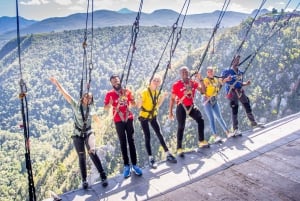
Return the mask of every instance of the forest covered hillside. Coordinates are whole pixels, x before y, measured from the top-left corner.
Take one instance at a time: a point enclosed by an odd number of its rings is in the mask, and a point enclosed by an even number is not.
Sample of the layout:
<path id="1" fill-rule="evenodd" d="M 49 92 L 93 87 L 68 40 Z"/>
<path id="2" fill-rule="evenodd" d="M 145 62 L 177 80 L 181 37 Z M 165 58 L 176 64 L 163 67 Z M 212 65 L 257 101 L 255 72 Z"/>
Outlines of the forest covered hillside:
<path id="1" fill-rule="evenodd" d="M 80 183 L 80 176 L 76 154 L 73 149 L 70 137 L 73 127 L 71 109 L 49 80 L 49 76 L 55 76 L 70 93 L 73 97 L 78 98 L 81 78 L 83 53 L 82 45 L 84 30 L 75 30 L 56 33 L 30 35 L 21 39 L 23 77 L 28 89 L 27 97 L 29 105 L 29 117 L 31 140 L 31 148 L 33 172 L 38 200 L 48 197 L 50 190 L 59 194 L 79 187 Z M 252 79 L 252 85 L 245 89 L 252 103 L 254 113 L 258 120 L 268 122 L 299 111 L 300 97 L 300 48 L 300 17 L 293 17 L 281 31 L 265 44 L 247 71 L 246 79 Z M 24 138 L 19 125 L 21 121 L 20 102 L 18 98 L 20 75 L 16 45 L 16 40 L 10 40 L 0 51 L 0 85 L 1 89 L 0 108 L 1 117 L 0 128 L 0 161 L 1 165 L 0 176 L 0 197 L 2 201 L 15 200 L 25 200 L 28 194 L 27 189 L 27 174 L 24 159 Z M 131 26 L 126 26 L 100 28 L 94 30 L 92 83 L 91 89 L 94 94 L 98 113 L 103 122 L 101 130 L 96 130 L 99 153 L 110 177 L 120 173 L 122 165 L 118 142 L 111 116 L 102 110 L 105 92 L 110 89 L 109 76 L 114 73 L 121 74 L 123 69 L 131 38 Z M 159 59 L 169 36 L 171 32 L 170 28 L 154 27 L 140 27 L 132 67 L 127 86 L 136 92 L 145 86 Z M 191 70 L 195 71 L 207 42 L 212 33 L 212 29 L 183 29 L 182 35 L 172 60 L 172 66 L 166 79 L 164 90 L 169 91 L 173 81 L 178 78 L 178 66 L 187 65 Z M 209 65 L 216 66 L 218 75 L 223 70 L 229 68 L 233 55 L 243 39 L 247 27 L 249 23 L 249 19 L 238 26 L 228 29 L 220 29 L 214 43 L 211 47 L 201 69 L 201 74 L 205 76 L 205 68 Z M 243 47 L 242 59 L 254 52 L 270 33 L 275 18 L 270 17 L 268 23 L 261 22 L 254 25 Z M 172 151 L 175 152 L 176 133 L 176 123 L 167 119 L 168 98 L 161 107 L 159 118 L 166 141 Z M 142 132 L 138 121 L 135 121 L 136 144 L 140 166 L 147 166 L 147 159 Z M 195 122 L 188 120 L 185 135 L 184 146 L 188 148 L 195 148 L 197 141 L 194 131 Z M 230 113 L 228 104 L 223 89 L 219 96 L 219 100 L 225 121 L 230 124 Z M 163 152 L 154 137 L 153 152 L 158 159 L 164 159 Z M 239 114 L 242 130 L 250 128 L 242 110 Z M 160 62 L 159 71 L 164 71 L 169 60 L 168 52 Z M 93 168 L 90 173 L 92 182 L 98 179 Z M 195 102 L 203 113 L 199 95 Z M 206 137 L 209 133 L 208 123 L 205 124 Z M 133 109 L 133 113 L 137 114 L 137 109 Z M 88 35 L 88 45 L 91 40 Z M 242 64 L 241 69 L 246 67 Z"/>

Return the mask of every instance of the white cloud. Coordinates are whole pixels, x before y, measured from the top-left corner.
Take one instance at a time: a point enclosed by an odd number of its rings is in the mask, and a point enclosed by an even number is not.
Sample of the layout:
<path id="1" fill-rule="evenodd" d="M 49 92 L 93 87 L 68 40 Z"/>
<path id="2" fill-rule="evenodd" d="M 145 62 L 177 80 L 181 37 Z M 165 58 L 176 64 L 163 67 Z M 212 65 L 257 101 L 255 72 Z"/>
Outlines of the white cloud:
<path id="1" fill-rule="evenodd" d="M 67 6 L 72 4 L 72 1 L 70 0 L 54 0 L 54 2 L 60 5 Z"/>
<path id="2" fill-rule="evenodd" d="M 81 6 L 79 5 L 76 5 L 68 7 L 68 10 L 75 12 L 83 13 L 86 12 L 86 7 Z"/>
<path id="3" fill-rule="evenodd" d="M 205 1 L 191 1 L 191 3 L 189 9 L 189 13 L 192 14 L 203 13 L 207 13 L 212 12 L 216 10 L 221 10 L 224 2 L 213 1 L 207 0 Z"/>
<path id="4" fill-rule="evenodd" d="M 244 7 L 243 5 L 235 3 L 231 3 L 228 8 L 228 10 L 233 11 L 243 12 L 247 13 L 251 13 L 255 8 L 249 7 Z"/>
<path id="5" fill-rule="evenodd" d="M 20 4 L 25 5 L 38 5 L 47 4 L 50 2 L 47 0 L 31 0 L 27 2 L 25 1 L 21 1 Z"/>

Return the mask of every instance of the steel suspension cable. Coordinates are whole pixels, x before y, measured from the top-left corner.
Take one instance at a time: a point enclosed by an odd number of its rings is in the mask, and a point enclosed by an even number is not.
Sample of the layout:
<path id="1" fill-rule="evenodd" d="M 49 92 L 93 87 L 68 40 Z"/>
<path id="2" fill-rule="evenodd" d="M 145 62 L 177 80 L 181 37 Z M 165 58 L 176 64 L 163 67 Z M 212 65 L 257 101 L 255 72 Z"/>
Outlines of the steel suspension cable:
<path id="1" fill-rule="evenodd" d="M 198 65 L 196 73 L 198 73 L 199 72 L 202 65 L 204 61 L 208 51 L 210 47 L 211 42 L 214 40 L 215 36 L 223 18 L 230 3 L 230 0 L 225 0 L 223 6 L 216 23 L 215 28 L 214 26 L 212 34 L 203 53 L 201 58 L 200 59 L 200 63 Z M 191 77 L 196 74 L 194 72 Z"/>
<path id="2" fill-rule="evenodd" d="M 258 52 L 266 42 L 274 36 L 272 35 L 275 35 L 282 27 L 279 28 L 279 30 L 274 31 L 277 26 L 279 21 L 281 20 L 284 14 L 284 12 L 287 8 L 289 5 L 291 1 L 292 0 L 289 0 L 285 7 L 282 11 L 282 12 L 278 18 L 273 25 L 267 37 L 264 41 L 255 52 Z M 250 57 L 252 57 L 254 53 L 253 53 L 249 55 L 246 58 L 238 64 L 238 66 L 240 66 L 244 63 L 249 59 L 254 60 Z M 298 5 L 296 8 L 297 9 Z M 274 32 L 272 33 L 273 30 Z"/>
<path id="3" fill-rule="evenodd" d="M 80 87 L 80 99 L 84 98 L 83 97 L 83 93 L 89 93 L 90 89 L 91 81 L 92 77 L 93 63 L 93 21 L 94 5 L 94 1 L 92 0 L 91 0 L 92 4 L 91 13 L 92 18 L 91 21 L 91 35 L 90 56 L 90 60 L 88 63 L 87 46 L 88 24 L 89 20 L 90 0 L 88 0 L 87 7 L 85 28 L 84 37 L 83 47 L 84 51 L 83 56 L 82 77 Z M 82 117 L 83 121 L 83 125 L 82 132 L 85 132 L 87 123 L 87 121 L 89 114 L 89 104 L 87 107 L 86 111 L 84 112 L 83 106 L 84 105 L 80 104 L 80 110 Z M 84 83 L 85 85 L 85 90 L 84 87 Z"/>
<path id="4" fill-rule="evenodd" d="M 265 47 L 266 43 L 278 33 L 283 27 L 287 25 L 292 16 L 293 15 L 289 15 L 289 16 L 281 25 L 277 25 L 279 26 L 274 32 L 270 32 L 269 36 L 266 38 L 265 39 L 254 52 L 254 53 L 251 54 L 239 64 L 239 66 L 243 64 L 246 60 L 250 58 L 249 62 L 248 62 L 246 67 L 245 68 L 244 73 L 246 73 L 246 72 L 252 63 L 254 59 L 258 53 L 261 49 L 261 48 Z M 296 12 L 300 4 L 299 2 L 298 4 L 294 10 L 293 12 Z"/>
<path id="5" fill-rule="evenodd" d="M 28 107 L 27 96 L 26 98 L 27 89 L 22 73 L 21 57 L 20 38 L 20 30 L 19 25 L 20 27 L 19 17 L 18 0 L 16 0 L 16 9 L 17 29 L 17 35 L 18 55 L 19 66 L 20 76 L 20 87 L 21 93 L 20 91 L 19 97 L 21 101 L 21 110 L 23 123 L 22 125 L 24 133 L 25 143 L 25 155 L 26 167 L 28 176 L 28 180 L 29 200 L 32 201 L 36 201 L 35 187 L 34 184 L 33 177 L 31 160 L 30 155 L 30 144 L 29 137 L 30 139 L 29 126 L 29 122 Z"/>
<path id="6" fill-rule="evenodd" d="M 171 60 L 175 52 L 175 50 L 181 37 L 181 34 L 183 26 L 186 16 L 190 3 L 190 0 L 185 0 L 185 2 L 175 22 L 172 26 L 172 30 L 166 43 L 163 49 L 162 53 L 154 70 L 149 81 L 150 82 L 153 78 L 158 69 L 162 59 L 169 45 L 170 41 L 171 41 L 169 56 L 169 60 L 167 64 L 163 78 L 161 87 L 159 88 L 162 88 L 162 86 L 166 77 L 168 69 L 171 67 Z M 184 10 L 185 8 L 185 14 L 182 21 L 181 25 L 180 30 L 176 33 L 177 27 L 178 29 L 178 24 Z M 174 44 L 175 35 L 176 34 L 176 41 Z"/>
<path id="7" fill-rule="evenodd" d="M 237 49 L 235 54 L 233 58 L 229 67 L 229 69 L 232 65 L 236 57 L 236 56 L 240 55 L 240 54 L 242 50 L 242 48 L 244 44 L 251 29 L 254 23 L 254 22 L 256 19 L 262 8 L 266 2 L 268 0 L 262 0 L 262 1 L 259 8 L 256 13 L 249 25 L 246 31 L 246 34 L 245 34 L 243 39 L 241 43 Z"/>
<path id="8" fill-rule="evenodd" d="M 128 51 L 126 59 L 123 70 L 120 81 L 121 84 L 121 86 L 125 75 L 125 70 L 127 69 L 126 77 L 125 82 L 124 88 L 126 88 L 130 72 L 134 55 L 136 48 L 136 44 L 137 38 L 139 31 L 139 22 L 142 10 L 143 2 L 143 0 L 141 0 L 140 3 L 138 12 L 135 20 L 132 26 L 131 33 L 131 40 Z M 128 62 L 128 66 L 127 68 L 127 64 Z"/>
<path id="9" fill-rule="evenodd" d="M 186 0 L 175 22 L 172 27 L 172 31 L 164 48 L 161 56 L 157 64 L 149 81 L 149 84 L 153 78 L 155 74 L 158 69 L 160 63 L 168 46 L 168 45 L 171 40 L 169 55 L 169 59 L 166 66 L 162 80 L 157 97 L 157 99 L 158 99 L 162 91 L 166 78 L 168 71 L 171 67 L 172 57 L 173 57 L 177 46 L 181 37 L 181 34 L 182 30 L 190 3 L 190 0 Z M 178 27 L 178 23 L 181 17 L 184 10 L 185 10 L 179 31 L 177 31 L 176 36 L 176 40 L 174 43 L 175 38 L 175 34 L 176 30 Z M 156 105 L 154 105 L 153 109 L 155 109 Z"/>
<path id="10" fill-rule="evenodd" d="M 90 0 L 88 0 L 87 5 L 86 20 L 85 24 L 84 39 L 82 46 L 83 48 L 83 52 L 82 71 L 82 75 L 80 87 L 80 98 L 82 97 L 83 93 L 84 89 L 86 92 L 88 93 L 90 89 L 91 79 L 91 73 L 93 69 L 93 36 L 93 25 L 94 1 L 92 0 L 92 9 L 91 14 L 92 18 L 91 31 L 91 36 L 90 55 L 90 61 L 88 61 L 87 46 L 88 46 L 87 42 L 88 36 L 88 30 L 89 14 Z M 85 90 L 84 88 L 84 84 L 85 86 Z"/>

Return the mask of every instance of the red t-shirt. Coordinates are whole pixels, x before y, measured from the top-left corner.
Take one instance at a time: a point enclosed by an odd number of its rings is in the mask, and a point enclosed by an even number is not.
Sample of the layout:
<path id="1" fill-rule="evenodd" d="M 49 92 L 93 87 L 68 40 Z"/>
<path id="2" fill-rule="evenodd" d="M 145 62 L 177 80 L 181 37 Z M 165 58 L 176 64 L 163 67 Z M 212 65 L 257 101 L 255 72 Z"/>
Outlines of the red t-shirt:
<path id="1" fill-rule="evenodd" d="M 193 103 L 193 101 L 195 94 L 196 89 L 199 87 L 199 84 L 196 82 L 190 79 L 188 83 L 184 83 L 182 80 L 179 80 L 173 84 L 172 89 L 172 94 L 176 95 L 176 103 L 179 104 L 181 103 L 185 105 L 186 106 L 191 106 Z"/>
<path id="2" fill-rule="evenodd" d="M 114 122 L 120 122 L 123 120 L 132 119 L 133 119 L 133 113 L 129 110 L 129 106 L 132 101 L 134 101 L 134 98 L 131 92 L 127 89 L 126 88 L 126 93 L 124 89 L 120 93 L 113 89 L 108 92 L 107 93 L 104 100 L 104 105 L 108 105 L 111 99 L 113 101 L 112 105 L 113 109 L 113 113 L 114 117 L 113 118 Z M 121 114 L 122 118 L 120 116 Z M 127 119 L 126 118 L 127 115 Z"/>

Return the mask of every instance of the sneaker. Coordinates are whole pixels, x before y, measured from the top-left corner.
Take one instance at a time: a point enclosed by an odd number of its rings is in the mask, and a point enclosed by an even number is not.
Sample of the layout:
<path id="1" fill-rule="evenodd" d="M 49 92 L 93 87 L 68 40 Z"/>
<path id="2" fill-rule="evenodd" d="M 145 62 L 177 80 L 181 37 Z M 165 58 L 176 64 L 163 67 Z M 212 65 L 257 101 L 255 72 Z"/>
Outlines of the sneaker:
<path id="1" fill-rule="evenodd" d="M 178 148 L 180 149 L 177 149 L 177 155 L 181 157 L 184 157 L 184 152 L 182 148 Z"/>
<path id="2" fill-rule="evenodd" d="M 211 135 L 213 136 L 210 136 L 208 143 L 211 144 L 215 143 L 216 142 L 215 139 L 216 138 L 215 135 Z M 200 146 L 200 145 L 199 144 L 199 146 Z"/>
<path id="3" fill-rule="evenodd" d="M 105 187 L 108 185 L 107 177 L 105 173 L 104 172 L 100 174 L 102 186 Z"/>
<path id="4" fill-rule="evenodd" d="M 251 122 L 251 126 L 254 127 L 256 127 L 258 125 L 257 122 L 253 121 L 255 122 Z"/>
<path id="5" fill-rule="evenodd" d="M 237 129 L 236 128 L 233 132 L 234 135 L 232 136 L 241 136 L 243 134 Z"/>
<path id="6" fill-rule="evenodd" d="M 142 171 L 137 165 L 133 165 L 132 168 L 132 169 L 136 175 L 141 176 L 142 175 Z"/>
<path id="7" fill-rule="evenodd" d="M 171 154 L 168 154 L 166 158 L 168 162 L 173 163 L 177 163 L 177 161 L 175 157 Z"/>
<path id="8" fill-rule="evenodd" d="M 216 136 L 215 138 L 215 142 L 221 142 L 222 140 L 223 139 L 219 136 Z"/>
<path id="9" fill-rule="evenodd" d="M 83 181 L 82 184 L 83 189 L 87 189 L 88 187 L 88 182 L 87 181 Z"/>
<path id="10" fill-rule="evenodd" d="M 130 177 L 131 174 L 130 167 L 129 165 L 125 165 L 124 167 L 123 174 L 124 178 L 126 178 Z"/>
<path id="11" fill-rule="evenodd" d="M 201 148 L 208 148 L 209 146 L 208 142 L 206 140 L 202 140 L 204 141 L 200 141 L 198 144 L 200 149 Z"/>
<path id="12" fill-rule="evenodd" d="M 227 138 L 233 137 L 234 136 L 234 132 L 227 131 L 226 134 Z"/>
<path id="13" fill-rule="evenodd" d="M 213 144 L 221 141 L 223 139 L 217 135 L 212 135 L 209 140 L 208 142 L 209 144 Z"/>
<path id="14" fill-rule="evenodd" d="M 151 168 L 156 169 L 157 168 L 157 164 L 154 159 L 155 158 L 151 158 L 150 160 L 149 158 L 149 164 Z"/>
<path id="15" fill-rule="evenodd" d="M 101 179 L 102 186 L 104 187 L 108 186 L 108 182 L 107 179 Z"/>
<path id="16" fill-rule="evenodd" d="M 257 127 L 262 128 L 264 128 L 264 124 L 263 123 L 251 122 L 251 126 L 255 128 Z"/>

